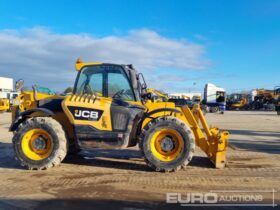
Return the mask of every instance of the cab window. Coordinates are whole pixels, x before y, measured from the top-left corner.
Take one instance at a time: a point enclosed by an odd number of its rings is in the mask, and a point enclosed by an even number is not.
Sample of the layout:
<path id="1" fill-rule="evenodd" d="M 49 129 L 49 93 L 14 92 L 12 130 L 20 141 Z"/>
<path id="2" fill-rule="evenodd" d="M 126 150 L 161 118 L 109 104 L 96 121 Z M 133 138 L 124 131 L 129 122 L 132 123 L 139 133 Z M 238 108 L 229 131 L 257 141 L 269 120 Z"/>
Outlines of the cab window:
<path id="1" fill-rule="evenodd" d="M 135 100 L 135 97 L 128 79 L 121 66 L 107 65 L 101 65 L 97 66 L 92 66 L 84 67 L 79 74 L 78 79 L 76 82 L 75 94 L 93 94 L 97 96 L 110 97 L 116 99 L 127 101 L 131 101 Z"/>
<path id="2" fill-rule="evenodd" d="M 97 74 L 92 74 L 92 76 L 90 78 L 89 85 L 85 86 L 88 88 L 90 88 L 93 93 L 97 96 L 103 96 L 103 74 L 101 73 L 95 73 Z"/>
<path id="3" fill-rule="evenodd" d="M 108 75 L 108 97 L 117 98 L 117 99 L 126 100 L 130 101 L 135 99 L 134 98 L 133 93 L 126 77 L 121 72 L 117 71 L 113 72 L 109 72 Z"/>
<path id="4" fill-rule="evenodd" d="M 221 91 L 217 91 L 216 94 L 216 102 L 220 102 L 218 103 L 222 102 L 225 102 L 225 93 Z"/>

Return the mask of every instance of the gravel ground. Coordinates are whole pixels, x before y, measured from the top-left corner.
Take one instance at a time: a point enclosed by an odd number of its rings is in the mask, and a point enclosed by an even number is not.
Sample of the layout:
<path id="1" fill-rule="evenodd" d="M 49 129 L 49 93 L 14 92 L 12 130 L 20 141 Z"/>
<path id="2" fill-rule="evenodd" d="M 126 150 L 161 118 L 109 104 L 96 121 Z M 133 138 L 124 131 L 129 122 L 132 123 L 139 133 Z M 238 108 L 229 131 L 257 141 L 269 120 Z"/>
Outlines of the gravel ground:
<path id="1" fill-rule="evenodd" d="M 0 113 L 0 209 L 98 209 L 102 208 L 115 209 L 184 209 L 178 204 L 166 204 L 166 193 L 198 193 L 207 193 L 214 191 L 220 195 L 236 193 L 248 193 L 259 192 L 264 200 L 263 204 L 272 203 L 272 190 L 276 191 L 274 195 L 276 205 L 280 203 L 280 117 L 274 112 L 233 111 L 227 112 L 223 115 L 215 114 L 207 114 L 206 117 L 209 124 L 230 132 L 230 147 L 227 154 L 228 158 L 228 166 L 224 169 L 215 169 L 201 151 L 197 149 L 195 156 L 189 166 L 184 170 L 174 173 L 159 173 L 151 171 L 145 164 L 137 148 L 131 148 L 124 151 L 110 150 L 84 151 L 80 156 L 69 157 L 58 167 L 45 171 L 29 171 L 22 168 L 15 160 L 11 142 L 12 134 L 7 131 L 10 124 L 10 113 Z M 239 209 L 239 207 L 222 207 L 226 209 Z M 245 206 L 244 209 L 255 209 L 256 207 Z M 258 207 L 264 209 L 270 207 Z"/>

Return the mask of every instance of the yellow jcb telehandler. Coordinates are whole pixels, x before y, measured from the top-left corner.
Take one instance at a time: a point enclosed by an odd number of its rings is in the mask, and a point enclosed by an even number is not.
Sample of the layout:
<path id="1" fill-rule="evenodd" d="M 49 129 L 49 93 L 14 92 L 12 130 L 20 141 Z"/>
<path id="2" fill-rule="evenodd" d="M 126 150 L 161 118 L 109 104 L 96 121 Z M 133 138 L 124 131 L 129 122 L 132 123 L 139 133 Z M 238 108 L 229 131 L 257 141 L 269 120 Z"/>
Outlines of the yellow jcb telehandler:
<path id="1" fill-rule="evenodd" d="M 82 149 L 101 147 L 125 148 L 139 145 L 146 162 L 150 167 L 157 171 L 176 171 L 187 166 L 191 160 L 195 150 L 195 146 L 199 147 L 205 152 L 216 168 L 224 168 L 226 163 L 226 153 L 229 134 L 226 130 L 222 132 L 217 128 L 209 128 L 198 104 L 190 110 L 187 106 L 177 106 L 171 102 L 152 102 L 146 92 L 147 87 L 143 75 L 136 72 L 132 65 L 122 65 L 94 62 L 85 63 L 78 59 L 76 63 L 76 69 L 78 73 L 74 87 L 73 94 L 64 97 L 58 96 L 52 96 L 40 100 L 36 100 L 33 106 L 14 116 L 10 129 L 14 133 L 13 142 L 16 157 L 22 165 L 29 169 L 46 169 L 60 164 L 68 152 Z M 199 123 L 203 127 L 204 133 L 200 127 Z M 19 107 L 14 107 L 15 112 Z"/>

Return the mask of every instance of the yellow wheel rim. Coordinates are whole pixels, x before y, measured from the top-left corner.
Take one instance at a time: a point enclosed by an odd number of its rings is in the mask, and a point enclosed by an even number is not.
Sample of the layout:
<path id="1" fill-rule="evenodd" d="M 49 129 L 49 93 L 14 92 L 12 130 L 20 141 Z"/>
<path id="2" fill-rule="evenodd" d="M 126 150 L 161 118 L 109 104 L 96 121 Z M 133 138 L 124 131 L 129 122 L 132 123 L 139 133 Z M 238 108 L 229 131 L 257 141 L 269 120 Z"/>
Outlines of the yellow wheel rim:
<path id="1" fill-rule="evenodd" d="M 176 130 L 170 129 L 165 128 L 155 132 L 151 139 L 150 146 L 151 146 L 151 150 L 154 156 L 158 159 L 162 161 L 171 161 L 175 160 L 179 156 L 180 156 L 183 151 L 184 146 L 184 142 L 182 137 Z"/>
<path id="2" fill-rule="evenodd" d="M 24 152 L 25 156 L 32 160 L 42 160 L 46 158 L 51 154 L 53 147 L 53 141 L 49 133 L 42 129 L 31 129 L 23 136 L 22 143 L 21 143 L 23 154 Z"/>

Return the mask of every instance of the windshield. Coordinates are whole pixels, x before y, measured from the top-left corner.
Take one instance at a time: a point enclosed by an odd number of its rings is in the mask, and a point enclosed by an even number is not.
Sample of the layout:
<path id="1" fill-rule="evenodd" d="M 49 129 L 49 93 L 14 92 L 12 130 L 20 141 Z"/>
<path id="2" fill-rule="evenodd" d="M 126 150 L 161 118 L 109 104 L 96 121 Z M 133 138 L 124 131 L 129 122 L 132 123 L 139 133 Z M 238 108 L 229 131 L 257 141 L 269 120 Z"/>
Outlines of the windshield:
<path id="1" fill-rule="evenodd" d="M 240 101 L 242 99 L 242 95 L 238 94 L 232 94 L 234 95 L 230 95 L 230 99 L 234 101 Z"/>
<path id="2" fill-rule="evenodd" d="M 134 101 L 135 97 L 128 79 L 121 66 L 111 65 L 100 65 L 96 66 L 88 66 L 83 68 L 80 73 L 78 77 L 78 82 L 77 80 L 76 85 L 75 94 L 93 94 L 97 96 L 104 97 L 110 97 L 116 99 L 128 101 Z"/>
<path id="3" fill-rule="evenodd" d="M 216 94 L 216 102 L 225 102 L 225 92 L 221 91 L 217 91 Z"/>

